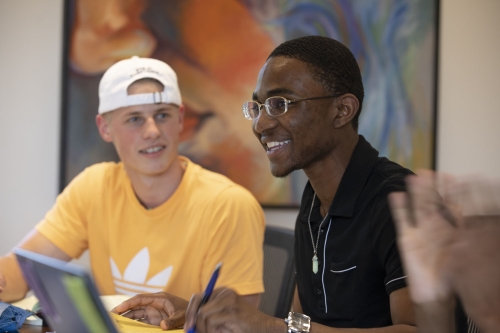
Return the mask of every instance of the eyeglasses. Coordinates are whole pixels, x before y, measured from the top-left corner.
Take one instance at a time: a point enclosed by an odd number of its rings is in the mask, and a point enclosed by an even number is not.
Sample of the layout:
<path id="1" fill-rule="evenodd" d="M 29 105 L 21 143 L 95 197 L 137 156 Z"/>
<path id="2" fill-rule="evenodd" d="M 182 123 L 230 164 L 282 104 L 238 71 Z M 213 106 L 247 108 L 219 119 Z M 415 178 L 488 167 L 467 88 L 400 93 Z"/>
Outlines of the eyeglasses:
<path id="1" fill-rule="evenodd" d="M 326 96 L 289 100 L 283 97 L 278 96 L 267 98 L 263 104 L 253 101 L 248 101 L 243 104 L 242 109 L 244 115 L 246 119 L 251 120 L 257 119 L 260 115 L 260 111 L 263 106 L 265 106 L 265 109 L 268 115 L 272 117 L 277 117 L 282 115 L 287 112 L 290 104 L 303 101 L 309 100 L 324 99 L 337 97 L 341 95 L 333 95 L 331 96 Z"/>

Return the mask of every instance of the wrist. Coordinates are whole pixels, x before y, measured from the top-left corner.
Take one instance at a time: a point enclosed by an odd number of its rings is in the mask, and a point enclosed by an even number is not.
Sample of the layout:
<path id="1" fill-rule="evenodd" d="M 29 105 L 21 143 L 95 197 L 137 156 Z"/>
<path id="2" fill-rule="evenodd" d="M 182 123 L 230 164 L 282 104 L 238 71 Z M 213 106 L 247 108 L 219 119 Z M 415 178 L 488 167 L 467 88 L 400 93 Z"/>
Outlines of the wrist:
<path id="1" fill-rule="evenodd" d="M 420 288 L 414 287 L 419 284 L 408 277 L 408 282 L 410 295 L 412 302 L 416 305 L 423 305 L 431 303 L 445 303 L 450 301 L 454 299 L 454 294 L 451 289 L 446 286 L 435 286 L 431 283 L 425 284 L 425 288 L 423 287 Z"/>
<path id="2" fill-rule="evenodd" d="M 442 300 L 415 304 L 415 311 L 416 325 L 418 329 L 418 332 L 433 333 L 451 333 L 455 332 L 455 302 L 453 298 Z"/>
<path id="3" fill-rule="evenodd" d="M 476 326 L 479 326 L 480 332 L 487 333 L 498 332 L 498 328 L 500 327 L 500 315 L 494 315 L 483 319 L 481 318 L 478 320 L 472 319 Z"/>
<path id="4" fill-rule="evenodd" d="M 273 317 L 269 317 L 268 324 L 267 322 L 266 329 L 266 333 L 286 333 L 288 328 L 286 323 L 285 323 L 283 319 Z"/>

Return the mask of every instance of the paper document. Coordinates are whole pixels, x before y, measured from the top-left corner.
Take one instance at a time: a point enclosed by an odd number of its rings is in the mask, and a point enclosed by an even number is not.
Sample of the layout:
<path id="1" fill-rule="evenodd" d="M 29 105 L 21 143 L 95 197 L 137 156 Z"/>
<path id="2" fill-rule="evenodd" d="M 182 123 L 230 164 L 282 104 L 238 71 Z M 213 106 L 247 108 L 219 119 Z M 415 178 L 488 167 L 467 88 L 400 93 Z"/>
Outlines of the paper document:
<path id="1" fill-rule="evenodd" d="M 38 300 L 35 295 L 31 295 L 19 301 L 12 303 L 11 304 L 20 308 L 28 310 L 32 310 L 34 306 L 38 301 Z M 42 319 L 34 315 L 27 318 L 26 317 L 25 323 L 26 325 L 41 326 L 42 326 Z"/>
<path id="2" fill-rule="evenodd" d="M 184 332 L 180 329 L 167 331 L 163 331 L 160 327 L 142 323 L 110 312 L 111 317 L 115 323 L 120 332 L 125 333 L 158 332 Z M 107 311 L 109 311 L 129 298 L 131 296 L 121 295 L 104 295 L 106 296 L 99 296 Z M 38 300 L 33 294 L 20 301 L 11 304 L 21 308 L 31 310 Z M 24 324 L 42 326 L 42 321 L 37 317 L 32 316 L 27 318 Z"/>
<path id="3" fill-rule="evenodd" d="M 100 296 L 100 298 L 104 306 L 107 311 L 110 311 L 117 306 L 130 298 L 132 296 L 116 294 L 118 295 L 106 295 Z"/>
<path id="4" fill-rule="evenodd" d="M 159 326 L 155 326 L 139 322 L 135 320 L 130 319 L 126 317 L 118 315 L 114 313 L 111 313 L 111 317 L 115 322 L 116 326 L 121 333 L 131 333 L 154 332 L 183 332 L 183 329 L 178 329 L 166 331 L 163 331 Z"/>

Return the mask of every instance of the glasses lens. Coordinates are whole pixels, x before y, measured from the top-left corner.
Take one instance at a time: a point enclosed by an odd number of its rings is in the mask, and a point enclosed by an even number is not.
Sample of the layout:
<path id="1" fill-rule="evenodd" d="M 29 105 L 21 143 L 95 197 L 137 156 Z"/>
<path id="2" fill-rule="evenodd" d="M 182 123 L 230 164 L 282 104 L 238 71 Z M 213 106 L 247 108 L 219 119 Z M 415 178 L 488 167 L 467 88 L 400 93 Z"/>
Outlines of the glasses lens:
<path id="1" fill-rule="evenodd" d="M 271 97 L 266 100 L 265 104 L 268 111 L 271 116 L 278 116 L 286 112 L 288 104 L 286 99 L 282 97 Z"/>
<path id="2" fill-rule="evenodd" d="M 258 103 L 254 102 L 245 102 L 242 107 L 242 109 L 246 118 L 251 120 L 252 119 L 256 119 L 259 115 L 260 110 L 259 107 Z"/>

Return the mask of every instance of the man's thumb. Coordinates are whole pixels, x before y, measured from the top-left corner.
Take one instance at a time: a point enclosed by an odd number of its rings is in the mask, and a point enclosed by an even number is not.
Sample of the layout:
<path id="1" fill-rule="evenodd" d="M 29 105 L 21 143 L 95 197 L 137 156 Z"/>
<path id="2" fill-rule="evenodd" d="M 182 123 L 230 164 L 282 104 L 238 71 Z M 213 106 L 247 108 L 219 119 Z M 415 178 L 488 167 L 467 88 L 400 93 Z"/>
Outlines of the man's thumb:
<path id="1" fill-rule="evenodd" d="M 185 321 L 185 311 L 178 311 L 168 318 L 161 321 L 160 326 L 163 330 L 169 330 L 173 329 L 180 328 L 184 325 Z"/>

